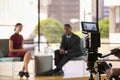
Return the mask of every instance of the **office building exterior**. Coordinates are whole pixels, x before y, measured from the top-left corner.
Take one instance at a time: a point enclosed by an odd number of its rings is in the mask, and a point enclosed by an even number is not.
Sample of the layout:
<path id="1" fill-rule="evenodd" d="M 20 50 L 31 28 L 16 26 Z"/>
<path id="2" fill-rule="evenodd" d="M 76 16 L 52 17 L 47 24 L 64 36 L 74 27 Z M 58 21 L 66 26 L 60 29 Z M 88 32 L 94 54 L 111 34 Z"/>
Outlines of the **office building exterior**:
<path id="1" fill-rule="evenodd" d="M 109 16 L 109 14 L 108 7 L 104 5 L 104 0 L 98 0 L 98 11 L 99 17 L 98 16 L 99 20 L 105 19 L 104 18 Z M 92 21 L 96 21 L 96 10 L 97 6 L 96 5 L 97 3 L 96 2 L 97 0 L 92 0 L 92 4 L 91 5 L 92 9 L 91 13 L 92 11 Z"/>
<path id="2" fill-rule="evenodd" d="M 51 3 L 48 8 L 48 17 L 54 18 L 58 20 L 62 23 L 64 24 L 68 23 L 71 24 L 74 31 L 78 31 L 80 26 L 80 22 L 73 23 L 72 24 L 71 19 L 80 19 L 80 0 L 73 0 L 75 1 L 71 0 L 51 0 Z"/>
<path id="3" fill-rule="evenodd" d="M 52 4 L 51 3 L 51 0 L 40 0 L 40 19 L 42 20 L 47 18 L 48 16 L 48 5 Z"/>
<path id="4" fill-rule="evenodd" d="M 109 7 L 109 34 L 110 42 L 113 43 L 120 43 L 120 39 L 119 41 L 120 37 L 120 0 L 112 1 L 114 0 L 105 0 L 105 5 Z M 116 45 L 116 46 L 120 46 L 118 45 L 120 44 Z"/>

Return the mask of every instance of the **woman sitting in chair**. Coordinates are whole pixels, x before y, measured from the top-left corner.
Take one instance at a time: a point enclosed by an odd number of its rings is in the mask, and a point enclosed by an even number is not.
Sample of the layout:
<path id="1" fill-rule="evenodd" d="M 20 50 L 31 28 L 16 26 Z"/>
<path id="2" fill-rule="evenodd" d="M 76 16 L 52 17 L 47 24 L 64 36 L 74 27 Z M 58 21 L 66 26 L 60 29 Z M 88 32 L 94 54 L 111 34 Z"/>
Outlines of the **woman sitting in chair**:
<path id="1" fill-rule="evenodd" d="M 11 36 L 9 40 L 9 51 L 8 56 L 11 57 L 21 57 L 21 58 L 24 62 L 24 64 L 21 71 L 19 72 L 19 76 L 22 77 L 24 76 L 28 78 L 29 77 L 28 68 L 28 64 L 31 58 L 31 54 L 28 50 L 23 48 L 23 36 L 19 34 L 22 30 L 23 25 L 21 23 L 17 23 L 15 26 L 15 30 L 14 28 L 15 33 L 12 35 Z"/>

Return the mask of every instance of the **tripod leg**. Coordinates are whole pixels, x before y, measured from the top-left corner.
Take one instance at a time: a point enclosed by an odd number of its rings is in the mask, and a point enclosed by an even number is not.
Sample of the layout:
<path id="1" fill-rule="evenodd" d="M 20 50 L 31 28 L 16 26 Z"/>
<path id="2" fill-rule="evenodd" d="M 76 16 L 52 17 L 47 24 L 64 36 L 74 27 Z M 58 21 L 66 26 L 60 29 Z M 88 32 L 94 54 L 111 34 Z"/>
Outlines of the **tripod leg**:
<path id="1" fill-rule="evenodd" d="M 101 80 L 101 75 L 98 71 L 97 76 L 97 80 Z"/>
<path id="2" fill-rule="evenodd" d="M 89 80 L 94 80 L 92 72 L 90 72 L 90 76 Z"/>

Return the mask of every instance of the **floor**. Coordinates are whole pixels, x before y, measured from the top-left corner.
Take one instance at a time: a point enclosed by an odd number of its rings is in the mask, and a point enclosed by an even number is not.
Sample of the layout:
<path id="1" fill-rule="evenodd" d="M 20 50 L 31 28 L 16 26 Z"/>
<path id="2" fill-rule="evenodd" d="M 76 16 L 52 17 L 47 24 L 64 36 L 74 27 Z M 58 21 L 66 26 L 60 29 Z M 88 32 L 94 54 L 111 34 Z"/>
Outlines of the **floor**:
<path id="1" fill-rule="evenodd" d="M 22 65 L 20 65 L 24 63 L 20 62 L 16 62 L 15 61 L 14 66 L 11 67 L 10 65 L 12 64 L 13 66 L 13 63 L 0 63 L 1 69 L 0 67 L 1 71 L 0 69 L 0 74 L 5 75 L 9 75 L 7 76 L 0 76 L 0 80 L 89 80 L 90 76 L 89 78 L 89 73 L 90 72 L 86 71 L 86 63 L 83 61 L 69 61 L 63 68 L 65 74 L 63 75 L 65 76 L 33 76 L 35 75 L 34 72 L 34 61 L 31 61 L 29 65 L 29 69 L 30 75 L 29 79 L 24 78 L 26 77 L 21 78 L 20 79 L 18 75 L 17 75 Z M 106 75 L 102 75 L 101 77 L 102 79 L 100 80 L 105 80 L 103 79 L 107 80 L 105 76 Z M 98 78 L 94 75 L 95 76 L 94 80 L 98 80 L 100 79 L 96 79 Z M 14 69 L 14 73 L 10 73 L 12 72 L 11 69 Z M 15 76 L 12 76 L 13 75 Z"/>
<path id="2" fill-rule="evenodd" d="M 0 80 L 89 80 L 89 77 L 83 77 L 69 78 L 65 78 L 62 76 L 39 76 L 37 77 L 31 77 L 28 79 L 24 78 L 26 77 L 21 78 L 17 77 L 12 78 L 8 77 L 0 77 Z M 107 80 L 105 76 L 103 76 L 102 75 L 101 80 Z M 95 80 L 100 80 L 95 77 L 94 78 L 94 79 Z"/>

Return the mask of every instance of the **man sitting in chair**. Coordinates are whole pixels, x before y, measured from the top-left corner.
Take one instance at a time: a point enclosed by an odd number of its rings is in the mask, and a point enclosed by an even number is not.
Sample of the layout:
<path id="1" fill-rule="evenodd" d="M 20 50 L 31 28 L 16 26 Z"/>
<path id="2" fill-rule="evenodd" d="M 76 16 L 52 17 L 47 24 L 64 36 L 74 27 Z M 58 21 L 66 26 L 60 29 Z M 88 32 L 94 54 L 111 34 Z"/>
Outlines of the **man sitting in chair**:
<path id="1" fill-rule="evenodd" d="M 63 75 L 64 73 L 62 69 L 62 68 L 68 61 L 74 57 L 80 56 L 81 55 L 80 48 L 80 37 L 79 37 L 72 32 L 72 28 L 69 24 L 65 24 L 64 27 L 65 33 L 62 37 L 61 46 L 60 44 L 60 49 L 59 50 L 55 50 L 55 54 L 54 52 L 55 56 L 55 64 L 56 68 L 52 70 L 48 71 L 44 73 L 41 74 L 46 75 Z"/>

